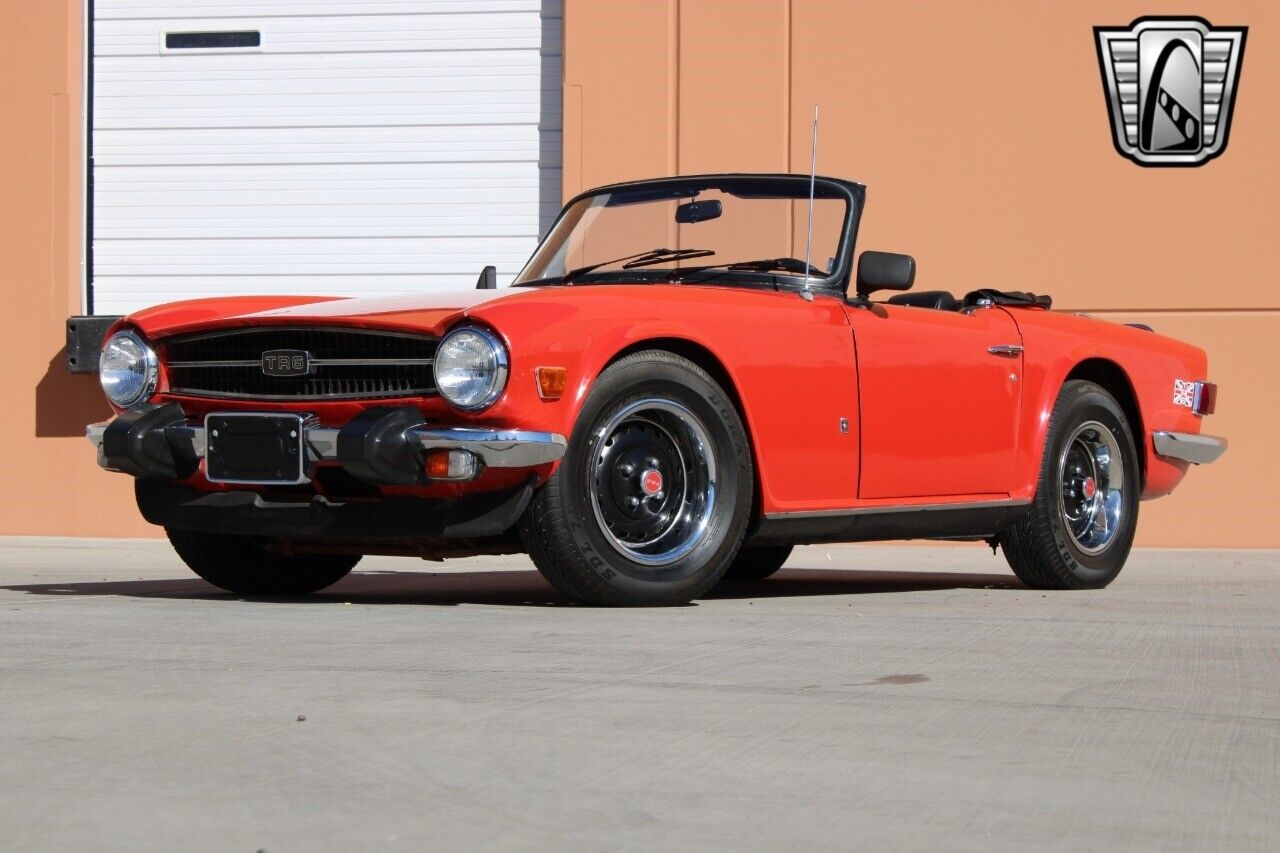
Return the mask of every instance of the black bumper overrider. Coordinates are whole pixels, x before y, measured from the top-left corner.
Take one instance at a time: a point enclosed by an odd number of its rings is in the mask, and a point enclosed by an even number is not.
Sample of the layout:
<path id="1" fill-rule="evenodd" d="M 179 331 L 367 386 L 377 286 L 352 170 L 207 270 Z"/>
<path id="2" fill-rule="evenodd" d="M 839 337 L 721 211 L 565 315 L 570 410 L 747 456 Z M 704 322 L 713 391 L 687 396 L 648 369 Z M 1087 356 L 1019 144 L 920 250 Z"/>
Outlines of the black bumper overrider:
<path id="1" fill-rule="evenodd" d="M 478 539 L 500 535 L 511 528 L 527 507 L 534 491 L 530 483 L 513 490 L 478 493 L 454 499 L 387 498 L 373 501 L 333 502 L 319 495 L 307 501 L 275 501 L 253 492 L 208 492 L 164 480 L 137 479 L 135 489 L 138 506 L 145 519 L 152 524 L 183 530 L 299 540 L 348 541 L 429 539 Z"/>
<path id="2" fill-rule="evenodd" d="M 104 467 L 142 478 L 185 479 L 194 473 L 199 463 L 199 453 L 185 429 L 186 417 L 179 405 L 173 403 L 157 406 L 146 405 L 125 411 L 108 423 L 102 432 L 99 446 L 99 462 Z"/>

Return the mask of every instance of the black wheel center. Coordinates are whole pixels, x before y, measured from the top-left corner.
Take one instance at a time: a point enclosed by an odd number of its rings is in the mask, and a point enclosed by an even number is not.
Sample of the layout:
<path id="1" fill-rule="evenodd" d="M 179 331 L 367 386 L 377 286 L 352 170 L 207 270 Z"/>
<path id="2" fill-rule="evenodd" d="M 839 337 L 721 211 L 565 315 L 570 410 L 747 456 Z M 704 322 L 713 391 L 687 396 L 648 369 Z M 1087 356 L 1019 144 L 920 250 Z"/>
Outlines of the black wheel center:
<path id="1" fill-rule="evenodd" d="M 1093 457 L 1078 443 L 1074 443 L 1068 453 L 1062 470 L 1062 489 L 1064 513 L 1071 522 L 1083 521 L 1096 495 L 1097 485 L 1096 472 Z"/>
<path id="2" fill-rule="evenodd" d="M 684 461 L 677 446 L 663 429 L 646 421 L 631 421 L 624 424 L 606 439 L 598 454 L 594 482 L 605 523 L 614 535 L 626 542 L 646 542 L 659 537 L 669 528 L 685 497 L 687 474 Z"/>

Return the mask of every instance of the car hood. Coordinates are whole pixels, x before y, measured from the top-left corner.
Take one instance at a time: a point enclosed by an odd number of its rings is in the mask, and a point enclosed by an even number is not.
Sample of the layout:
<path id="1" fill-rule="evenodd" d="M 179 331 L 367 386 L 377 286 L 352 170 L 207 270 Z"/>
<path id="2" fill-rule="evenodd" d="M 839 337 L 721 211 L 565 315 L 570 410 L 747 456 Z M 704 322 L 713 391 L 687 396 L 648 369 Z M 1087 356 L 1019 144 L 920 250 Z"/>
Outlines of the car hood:
<path id="1" fill-rule="evenodd" d="M 452 291 L 357 298 L 277 296 L 223 297 L 170 303 L 139 311 L 124 319 L 124 324 L 133 325 L 152 338 L 224 328 L 258 325 L 336 325 L 418 331 L 429 331 L 446 324 L 454 317 L 484 303 L 527 295 L 525 290 L 498 289 Z"/>

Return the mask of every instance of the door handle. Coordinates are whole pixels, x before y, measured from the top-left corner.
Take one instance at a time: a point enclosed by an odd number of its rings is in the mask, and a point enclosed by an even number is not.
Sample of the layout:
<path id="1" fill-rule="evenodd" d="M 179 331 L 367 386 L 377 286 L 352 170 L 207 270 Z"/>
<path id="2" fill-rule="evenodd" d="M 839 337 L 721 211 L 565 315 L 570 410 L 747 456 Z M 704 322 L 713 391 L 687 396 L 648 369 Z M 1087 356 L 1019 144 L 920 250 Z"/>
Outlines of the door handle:
<path id="1" fill-rule="evenodd" d="M 1023 352 L 1023 346 L 1019 345 L 999 345 L 987 347 L 990 354 L 1007 357 L 1016 357 Z"/>

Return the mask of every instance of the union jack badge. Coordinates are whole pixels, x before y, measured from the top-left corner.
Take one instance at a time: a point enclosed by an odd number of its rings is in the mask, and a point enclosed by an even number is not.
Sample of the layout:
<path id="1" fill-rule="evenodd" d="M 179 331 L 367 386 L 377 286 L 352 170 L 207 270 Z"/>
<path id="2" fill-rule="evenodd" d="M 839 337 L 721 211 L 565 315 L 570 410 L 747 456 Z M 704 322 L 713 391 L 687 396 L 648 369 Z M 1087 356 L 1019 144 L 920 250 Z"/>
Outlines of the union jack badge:
<path id="1" fill-rule="evenodd" d="M 1175 379 L 1173 393 L 1173 404 L 1179 406 L 1184 406 L 1188 408 L 1194 408 L 1195 400 L 1195 382 Z"/>
<path id="2" fill-rule="evenodd" d="M 1098 55 L 1116 151 L 1142 166 L 1198 166 L 1225 152 L 1248 27 L 1214 27 L 1202 18 L 1141 17 L 1126 28 L 1094 27 Z"/>

